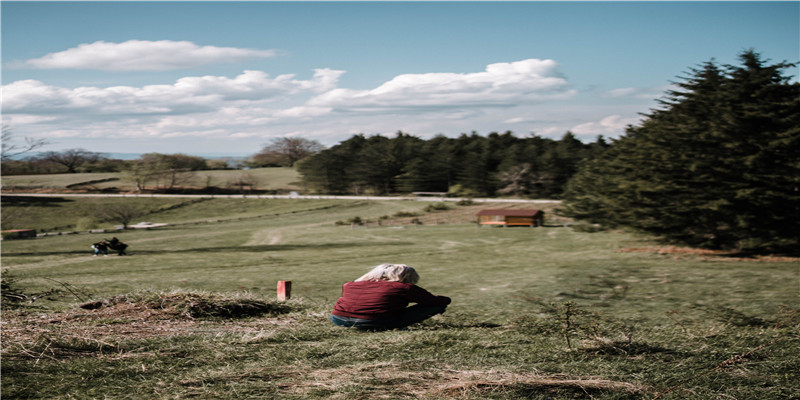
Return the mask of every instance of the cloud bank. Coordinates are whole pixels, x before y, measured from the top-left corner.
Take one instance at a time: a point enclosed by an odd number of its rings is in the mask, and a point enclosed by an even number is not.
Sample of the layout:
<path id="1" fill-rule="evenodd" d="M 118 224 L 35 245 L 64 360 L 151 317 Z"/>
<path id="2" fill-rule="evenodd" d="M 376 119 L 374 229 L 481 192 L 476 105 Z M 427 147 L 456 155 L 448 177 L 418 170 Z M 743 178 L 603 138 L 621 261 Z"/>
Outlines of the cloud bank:
<path id="1" fill-rule="evenodd" d="M 173 85 L 150 85 L 141 87 L 117 86 L 103 88 L 91 87 L 65 88 L 50 86 L 36 80 L 17 81 L 3 87 L 3 112 L 8 113 L 31 114 L 56 114 L 68 112 L 99 115 L 152 114 L 183 114 L 196 113 L 228 107 L 246 107 L 305 92 L 312 93 L 322 92 L 334 88 L 342 71 L 327 69 L 317 69 L 311 80 L 299 80 L 292 74 L 282 75 L 272 78 L 263 71 L 246 71 L 233 78 L 218 76 L 186 77 L 178 80 Z"/>
<path id="2" fill-rule="evenodd" d="M 616 135 L 624 131 L 627 126 L 637 124 L 641 118 L 626 118 L 620 115 L 612 115 L 604 118 L 599 121 L 588 122 L 575 126 L 570 130 L 577 135 L 581 136 L 596 135 Z"/>
<path id="3" fill-rule="evenodd" d="M 529 59 L 510 63 L 497 63 L 488 65 L 484 71 L 473 73 L 443 73 L 409 74 L 400 75 L 371 90 L 335 89 L 318 96 L 308 102 L 308 106 L 342 109 L 384 109 L 434 107 L 511 106 L 521 104 L 568 98 L 576 93 L 569 89 L 569 83 L 558 71 L 558 64 L 552 60 Z"/>
<path id="4" fill-rule="evenodd" d="M 81 44 L 76 47 L 22 62 L 22 66 L 38 69 L 80 69 L 118 71 L 144 71 L 184 69 L 208 64 L 238 62 L 250 59 L 273 57 L 278 53 L 274 50 L 262 50 L 209 46 L 199 46 L 191 42 L 163 40 L 159 41 L 130 40 L 122 43 L 114 43 L 102 41 L 86 44 Z"/>
<path id="5" fill-rule="evenodd" d="M 488 64 L 483 71 L 463 73 L 441 72 L 397 75 L 371 89 L 362 90 L 340 87 L 340 78 L 346 71 L 323 68 L 314 70 L 312 78 L 302 79 L 293 74 L 271 76 L 264 71 L 246 70 L 235 76 L 190 76 L 179 78 L 169 85 L 57 87 L 38 80 L 21 80 L 3 86 L 3 122 L 11 125 L 22 134 L 39 132 L 51 138 L 122 137 L 148 140 L 187 137 L 202 139 L 256 139 L 288 134 L 338 140 L 355 133 L 390 133 L 400 130 L 424 136 L 445 132 L 455 133 L 486 129 L 490 130 L 516 129 L 560 136 L 569 129 L 579 135 L 617 135 L 631 120 L 615 114 L 597 122 L 575 121 L 564 101 L 573 98 L 577 93 L 554 60 L 528 59 L 519 61 Z M 160 43 L 168 47 L 181 43 L 184 65 L 218 60 L 228 49 L 201 47 L 185 42 L 145 42 L 145 47 Z M 88 49 L 79 47 L 70 63 L 51 57 L 52 65 L 79 65 L 89 59 Z M 175 67 L 179 62 L 160 62 L 160 55 L 152 55 L 148 62 L 151 68 Z M 114 69 L 132 68 L 127 56 L 113 56 Z M 130 41 L 134 48 L 143 42 Z M 65 55 L 76 48 L 55 54 Z M 253 55 L 245 50 L 243 57 Z"/>

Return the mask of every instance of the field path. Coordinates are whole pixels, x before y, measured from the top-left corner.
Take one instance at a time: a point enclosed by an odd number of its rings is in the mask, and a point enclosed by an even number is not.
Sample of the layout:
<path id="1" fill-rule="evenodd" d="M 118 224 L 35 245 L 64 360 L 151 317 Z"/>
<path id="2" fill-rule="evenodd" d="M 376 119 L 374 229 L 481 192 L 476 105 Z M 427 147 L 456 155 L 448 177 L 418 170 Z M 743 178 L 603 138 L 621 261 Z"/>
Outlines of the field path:
<path id="1" fill-rule="evenodd" d="M 264 229 L 254 232 L 250 240 L 243 245 L 246 246 L 253 246 L 267 244 L 272 245 L 276 245 L 281 243 L 283 239 L 283 229 Z"/>
<path id="2" fill-rule="evenodd" d="M 283 234 L 286 229 L 306 228 L 330 224 L 332 222 L 324 222 L 322 223 L 316 223 L 297 225 L 290 226 L 282 228 L 269 228 L 256 231 L 252 234 L 251 238 L 243 246 L 272 245 L 277 245 L 283 243 Z"/>

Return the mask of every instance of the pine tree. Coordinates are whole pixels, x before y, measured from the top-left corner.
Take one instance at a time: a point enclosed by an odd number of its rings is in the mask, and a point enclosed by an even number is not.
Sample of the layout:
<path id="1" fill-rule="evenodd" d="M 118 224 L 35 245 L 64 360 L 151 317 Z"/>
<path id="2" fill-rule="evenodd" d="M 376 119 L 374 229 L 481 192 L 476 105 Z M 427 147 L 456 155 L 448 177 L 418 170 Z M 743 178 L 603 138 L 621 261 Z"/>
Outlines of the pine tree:
<path id="1" fill-rule="evenodd" d="M 640 126 L 632 127 L 598 158 L 585 163 L 569 183 L 565 196 L 565 211 L 567 215 L 609 225 L 626 226 L 660 235 L 666 239 L 711 248 L 731 248 L 772 251 L 796 248 L 800 241 L 796 232 L 800 216 L 800 84 L 791 82 L 780 72 L 794 64 L 782 63 L 769 66 L 752 50 L 740 54 L 742 66 L 719 67 L 712 61 L 695 70 L 661 101 L 662 108 L 651 112 Z"/>

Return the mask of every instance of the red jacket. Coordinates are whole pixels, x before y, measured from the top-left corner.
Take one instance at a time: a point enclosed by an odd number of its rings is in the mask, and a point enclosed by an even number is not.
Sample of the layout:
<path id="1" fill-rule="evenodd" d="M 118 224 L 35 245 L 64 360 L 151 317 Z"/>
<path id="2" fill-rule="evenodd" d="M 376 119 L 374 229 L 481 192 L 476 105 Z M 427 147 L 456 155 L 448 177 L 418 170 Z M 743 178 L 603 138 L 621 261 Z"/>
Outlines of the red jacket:
<path id="1" fill-rule="evenodd" d="M 412 284 L 387 281 L 360 281 L 344 283 L 341 296 L 337 301 L 334 307 L 333 315 L 356 318 L 369 319 L 379 319 L 393 316 L 399 313 L 412 303 L 428 306 L 448 305 L 452 300 L 447 297 L 434 295 L 422 288 Z"/>

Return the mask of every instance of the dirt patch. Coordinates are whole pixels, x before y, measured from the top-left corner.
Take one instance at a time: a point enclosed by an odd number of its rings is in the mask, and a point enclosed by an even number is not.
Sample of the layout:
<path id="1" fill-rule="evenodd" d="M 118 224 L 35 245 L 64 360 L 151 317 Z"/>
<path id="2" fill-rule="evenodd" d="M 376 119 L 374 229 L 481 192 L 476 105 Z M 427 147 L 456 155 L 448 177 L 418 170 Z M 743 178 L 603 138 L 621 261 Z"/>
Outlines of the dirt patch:
<path id="1" fill-rule="evenodd" d="M 652 253 L 664 255 L 672 255 L 677 258 L 686 257 L 690 257 L 718 261 L 738 261 L 761 262 L 800 262 L 800 258 L 770 255 L 746 255 L 735 251 L 713 250 L 673 246 L 654 246 L 652 247 L 630 247 L 618 249 L 617 252 L 626 253 Z"/>

